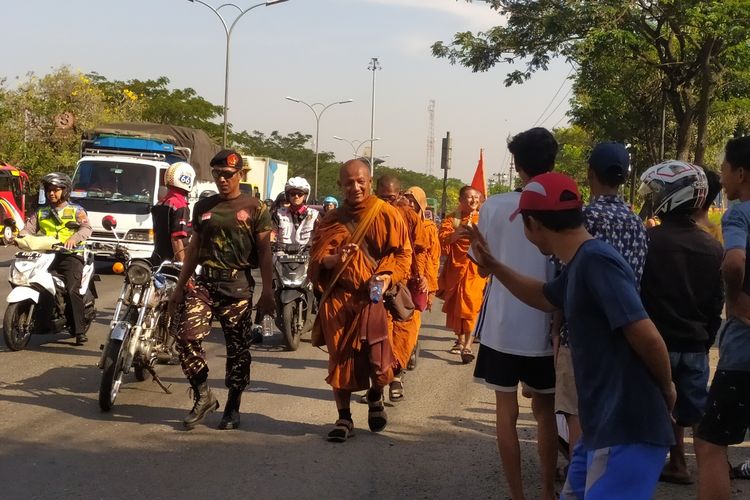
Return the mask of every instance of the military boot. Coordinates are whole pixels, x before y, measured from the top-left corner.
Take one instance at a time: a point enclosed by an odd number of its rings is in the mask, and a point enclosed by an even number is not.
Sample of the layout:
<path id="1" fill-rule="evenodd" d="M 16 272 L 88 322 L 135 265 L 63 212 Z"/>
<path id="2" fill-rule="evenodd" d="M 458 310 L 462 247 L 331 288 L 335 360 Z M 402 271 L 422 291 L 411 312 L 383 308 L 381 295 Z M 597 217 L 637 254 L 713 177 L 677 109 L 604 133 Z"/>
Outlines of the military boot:
<path id="1" fill-rule="evenodd" d="M 230 389 L 227 401 L 223 415 L 217 429 L 225 430 L 236 429 L 240 426 L 240 416 L 239 412 L 241 400 L 242 391 L 237 389 Z"/>
<path id="2" fill-rule="evenodd" d="M 207 414 L 216 410 L 219 408 L 219 403 L 209 388 L 207 380 L 201 383 L 193 385 L 193 391 L 194 405 L 191 411 L 183 421 L 184 425 L 187 429 L 191 429 L 201 422 Z"/>

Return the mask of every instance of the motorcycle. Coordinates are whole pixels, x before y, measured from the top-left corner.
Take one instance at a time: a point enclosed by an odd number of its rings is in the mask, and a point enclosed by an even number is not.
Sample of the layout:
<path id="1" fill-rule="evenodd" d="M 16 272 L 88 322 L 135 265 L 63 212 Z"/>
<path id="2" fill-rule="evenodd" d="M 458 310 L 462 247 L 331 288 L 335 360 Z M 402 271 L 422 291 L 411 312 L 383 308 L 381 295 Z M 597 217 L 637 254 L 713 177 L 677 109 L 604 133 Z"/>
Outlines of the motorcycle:
<path id="1" fill-rule="evenodd" d="M 283 334 L 285 343 L 288 349 L 293 351 L 298 348 L 300 340 L 302 334 L 311 331 L 315 316 L 315 299 L 312 286 L 307 276 L 307 272 L 310 259 L 308 249 L 297 244 L 285 244 L 277 243 L 274 249 L 274 285 L 276 304 L 276 325 Z"/>
<path id="2" fill-rule="evenodd" d="M 159 362 L 172 362 L 177 357 L 174 339 L 169 333 L 168 301 L 177 284 L 181 263 L 166 261 L 155 267 L 148 259 L 130 258 L 126 249 L 122 246 L 115 230 L 117 221 L 111 216 L 104 216 L 102 223 L 103 228 L 114 233 L 117 244 L 113 249 L 118 262 L 112 267 L 115 271 L 124 272 L 124 281 L 114 311 L 106 344 L 102 346 L 102 354 L 98 367 L 103 370 L 99 391 L 99 405 L 102 411 L 109 411 L 113 406 L 125 375 L 133 371 L 136 379 L 141 382 L 146 379 L 146 372 L 150 373 L 154 381 L 167 393 L 172 393 L 160 380 L 153 367 Z"/>
<path id="3" fill-rule="evenodd" d="M 7 305 L 3 320 L 3 335 L 7 347 L 14 351 L 23 350 L 27 345 L 32 334 L 57 334 L 70 329 L 66 319 L 65 310 L 68 295 L 62 278 L 50 270 L 58 253 L 68 252 L 55 237 L 29 235 L 22 237 L 15 237 L 15 222 L 9 218 L 4 221 L 5 228 L 12 228 L 3 237 L 3 244 L 16 244 L 21 251 L 15 253 L 15 259 L 9 270 L 9 279 L 12 289 L 7 298 Z M 94 272 L 94 254 L 85 242 L 82 251 L 78 253 L 84 261 L 80 292 L 84 300 L 85 333 L 88 331 L 96 315 L 95 299 L 98 298 L 94 282 L 101 280 Z M 70 229 L 78 229 L 78 224 L 70 221 L 66 226 Z"/>

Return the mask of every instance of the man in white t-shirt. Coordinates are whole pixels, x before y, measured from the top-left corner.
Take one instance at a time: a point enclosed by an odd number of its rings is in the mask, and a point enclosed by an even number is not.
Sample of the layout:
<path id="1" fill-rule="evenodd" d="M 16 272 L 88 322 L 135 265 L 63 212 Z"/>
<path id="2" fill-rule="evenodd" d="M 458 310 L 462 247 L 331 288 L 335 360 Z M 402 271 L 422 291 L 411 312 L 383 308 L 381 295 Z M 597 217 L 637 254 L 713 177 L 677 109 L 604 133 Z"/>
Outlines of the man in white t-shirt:
<path id="1" fill-rule="evenodd" d="M 557 432 L 554 408 L 555 375 L 550 330 L 551 316 L 524 304 L 512 295 L 494 276 L 488 283 L 474 333 L 480 343 L 474 375 L 476 381 L 483 383 L 496 392 L 496 424 L 500 456 L 511 497 L 515 499 L 524 498 L 519 441 L 516 426 L 519 411 L 517 395 L 519 381 L 532 393 L 532 412 L 537 422 L 537 434 L 542 480 L 542 499 L 555 499 L 554 482 L 557 448 Z M 545 282 L 553 277 L 553 265 L 525 236 L 523 223 L 518 217 L 511 222 L 510 217 L 517 209 L 521 193 L 513 192 L 490 196 L 480 210 L 478 228 L 486 239 L 494 257 L 520 273 Z M 552 170 L 558 146 L 552 134 L 544 128 L 532 128 L 513 137 L 507 146 L 513 155 L 515 167 L 524 185 L 533 177 Z"/>

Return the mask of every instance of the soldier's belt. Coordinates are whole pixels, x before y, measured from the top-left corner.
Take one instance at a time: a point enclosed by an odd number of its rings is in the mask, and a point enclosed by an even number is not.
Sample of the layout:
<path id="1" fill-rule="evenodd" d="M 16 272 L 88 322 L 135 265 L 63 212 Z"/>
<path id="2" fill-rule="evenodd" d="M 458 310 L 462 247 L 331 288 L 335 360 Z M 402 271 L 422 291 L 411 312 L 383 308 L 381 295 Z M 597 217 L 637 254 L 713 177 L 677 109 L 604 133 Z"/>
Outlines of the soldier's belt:
<path id="1" fill-rule="evenodd" d="M 233 269 L 222 269 L 207 267 L 202 267 L 200 276 L 213 280 L 233 280 L 237 277 L 241 270 Z"/>

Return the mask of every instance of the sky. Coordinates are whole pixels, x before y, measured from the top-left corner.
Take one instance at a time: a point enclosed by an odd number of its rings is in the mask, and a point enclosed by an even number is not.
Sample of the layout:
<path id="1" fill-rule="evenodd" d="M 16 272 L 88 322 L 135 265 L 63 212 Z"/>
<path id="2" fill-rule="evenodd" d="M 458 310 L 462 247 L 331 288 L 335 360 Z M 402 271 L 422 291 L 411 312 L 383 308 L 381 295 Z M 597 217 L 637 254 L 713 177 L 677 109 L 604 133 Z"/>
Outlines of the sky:
<path id="1" fill-rule="evenodd" d="M 316 117 L 306 106 L 283 99 L 290 95 L 312 104 L 354 99 L 352 103 L 332 105 L 320 119 L 319 150 L 332 152 L 342 161 L 352 157 L 352 146 L 333 135 L 357 142 L 370 139 L 373 73 L 366 68 L 372 56 L 378 58 L 382 67 L 375 75 L 374 152 L 389 165 L 427 173 L 428 101 L 435 99 L 435 158 L 432 173 L 440 177 L 440 141 L 449 130 L 453 147 L 451 176 L 470 182 L 483 147 L 486 176 L 509 172 L 506 137 L 536 125 L 551 127 L 565 125 L 571 81 L 566 79 L 571 68 L 563 61 L 555 61 L 547 72 L 537 74 L 526 84 L 507 88 L 502 83 L 510 67 L 502 64 L 482 74 L 431 56 L 430 45 L 438 40 L 449 42 L 457 31 L 482 31 L 504 22 L 502 17 L 482 1 L 444 0 L 291 0 L 254 9 L 237 22 L 231 37 L 229 79 L 229 120 L 237 130 L 289 133 L 300 131 L 315 136 Z M 125 1 L 67 0 L 32 0 L 4 4 L 0 72 L 11 86 L 30 71 L 43 75 L 64 64 L 83 72 L 96 71 L 107 78 L 120 80 L 168 77 L 175 88 L 191 87 L 209 101 L 223 105 L 226 36 L 219 18 L 205 6 L 185 0 L 129 0 Z M 237 10 L 227 6 L 219 10 L 231 24 Z M 259 1 L 234 0 L 244 9 Z M 224 0 L 204 0 L 217 8 Z"/>

